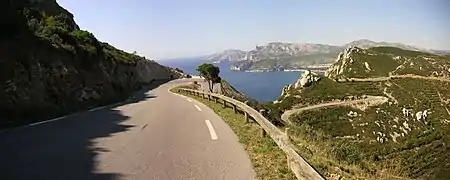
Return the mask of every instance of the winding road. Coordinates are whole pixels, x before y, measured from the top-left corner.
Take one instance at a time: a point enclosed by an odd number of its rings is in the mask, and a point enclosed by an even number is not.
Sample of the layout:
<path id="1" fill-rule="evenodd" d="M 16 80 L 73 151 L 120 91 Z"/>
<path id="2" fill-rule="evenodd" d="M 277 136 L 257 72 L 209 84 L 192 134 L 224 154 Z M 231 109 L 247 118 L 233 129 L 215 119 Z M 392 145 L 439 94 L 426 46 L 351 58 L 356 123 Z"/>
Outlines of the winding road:
<path id="1" fill-rule="evenodd" d="M 139 92 L 127 101 L 110 106 L 97 108 L 69 116 L 6 131 L 0 133 L 0 180 L 87 180 L 91 179 L 108 180 L 131 179 L 142 180 L 195 179 L 206 180 L 221 179 L 244 180 L 255 179 L 255 173 L 252 167 L 251 162 L 244 148 L 238 141 L 237 137 L 225 122 L 209 108 L 194 100 L 167 91 L 172 87 L 194 80 L 181 79 L 172 81 L 161 85 L 153 90 Z"/>
<path id="2" fill-rule="evenodd" d="M 302 111 L 315 109 L 324 107 L 333 106 L 346 105 L 366 102 L 375 101 L 377 100 L 386 101 L 389 99 L 383 96 L 368 96 L 368 98 L 364 99 L 355 100 L 338 102 L 331 102 L 314 105 L 301 108 L 293 109 L 285 111 L 282 115 L 281 118 L 284 122 L 290 123 L 289 118 L 292 114 L 298 113 Z M 397 75 L 385 77 L 367 78 L 349 78 L 350 81 L 363 82 L 371 82 L 386 81 L 390 80 L 394 78 L 403 78 L 405 79 L 410 78 L 415 79 L 432 80 L 437 81 L 450 82 L 450 79 L 438 77 L 427 77 L 416 75 L 411 74 L 407 74 L 405 75 Z"/>
<path id="3" fill-rule="evenodd" d="M 289 117 L 293 114 L 301 112 L 306 110 L 310 110 L 320 108 L 331 106 L 338 106 L 354 104 L 361 103 L 369 102 L 374 101 L 383 101 L 387 102 L 388 98 L 381 96 L 367 96 L 367 98 L 363 99 L 354 100 L 337 102 L 331 102 L 314 105 L 296 109 L 288 110 L 284 112 L 281 116 L 281 119 L 285 122 L 290 123 Z"/>

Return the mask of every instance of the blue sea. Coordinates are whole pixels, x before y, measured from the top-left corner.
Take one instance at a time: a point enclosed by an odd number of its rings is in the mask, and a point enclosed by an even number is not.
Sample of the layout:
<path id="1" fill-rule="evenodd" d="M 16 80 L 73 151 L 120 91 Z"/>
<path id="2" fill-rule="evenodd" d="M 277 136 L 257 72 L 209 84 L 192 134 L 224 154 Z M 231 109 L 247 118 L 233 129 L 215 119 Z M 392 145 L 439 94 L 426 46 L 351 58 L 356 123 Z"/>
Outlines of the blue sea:
<path id="1" fill-rule="evenodd" d="M 301 73 L 299 72 L 284 72 L 280 71 L 274 72 L 249 72 L 231 71 L 230 68 L 231 63 L 223 63 L 214 65 L 219 66 L 220 70 L 220 76 L 227 81 L 233 86 L 246 95 L 256 100 L 261 102 L 274 101 L 280 96 L 282 89 L 285 85 L 295 83 L 299 77 L 300 79 Z M 198 71 L 195 69 L 201 64 L 205 62 L 197 59 L 183 59 L 181 60 L 172 60 L 162 61 L 159 63 L 172 67 L 177 67 L 181 69 L 186 73 L 198 75 Z"/>

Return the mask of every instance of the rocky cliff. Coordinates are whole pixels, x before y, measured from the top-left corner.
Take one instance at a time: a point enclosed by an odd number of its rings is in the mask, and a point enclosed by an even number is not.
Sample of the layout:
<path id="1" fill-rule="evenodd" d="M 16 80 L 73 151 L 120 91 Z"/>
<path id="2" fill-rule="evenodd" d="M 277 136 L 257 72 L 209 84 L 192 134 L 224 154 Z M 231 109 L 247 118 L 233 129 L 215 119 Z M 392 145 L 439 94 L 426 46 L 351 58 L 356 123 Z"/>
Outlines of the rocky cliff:
<path id="1" fill-rule="evenodd" d="M 133 91 L 156 80 L 165 80 L 178 77 L 179 73 L 170 68 L 162 66 L 155 62 L 136 55 L 126 53 L 96 39 L 94 35 L 86 31 L 80 30 L 73 19 L 73 15 L 63 8 L 59 6 L 55 0 L 15 0 L 13 1 L 2 1 L 0 6 L 2 15 L 0 41 L 0 127 L 8 127 L 36 121 L 61 115 L 99 105 L 103 105 L 120 100 Z"/>

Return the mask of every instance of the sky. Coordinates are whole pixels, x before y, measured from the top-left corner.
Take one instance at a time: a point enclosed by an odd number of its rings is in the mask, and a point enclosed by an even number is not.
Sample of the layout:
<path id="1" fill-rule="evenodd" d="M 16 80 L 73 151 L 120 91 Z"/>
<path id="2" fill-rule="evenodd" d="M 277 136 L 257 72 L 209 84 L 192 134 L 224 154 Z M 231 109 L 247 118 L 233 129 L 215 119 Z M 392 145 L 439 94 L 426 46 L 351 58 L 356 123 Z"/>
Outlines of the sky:
<path id="1" fill-rule="evenodd" d="M 249 50 L 259 45 L 274 41 L 300 43 L 315 43 L 337 45 L 342 45 L 358 39 L 369 39 L 375 41 L 398 42 L 425 48 L 450 50 L 450 0 L 291 0 L 126 0 L 91 0 L 87 1 L 73 0 L 56 0 L 59 4 L 71 12 L 80 28 L 91 32 L 100 40 L 111 44 L 120 49 L 130 52 L 134 51 L 150 59 L 160 60 L 173 58 L 201 56 L 229 49 Z"/>

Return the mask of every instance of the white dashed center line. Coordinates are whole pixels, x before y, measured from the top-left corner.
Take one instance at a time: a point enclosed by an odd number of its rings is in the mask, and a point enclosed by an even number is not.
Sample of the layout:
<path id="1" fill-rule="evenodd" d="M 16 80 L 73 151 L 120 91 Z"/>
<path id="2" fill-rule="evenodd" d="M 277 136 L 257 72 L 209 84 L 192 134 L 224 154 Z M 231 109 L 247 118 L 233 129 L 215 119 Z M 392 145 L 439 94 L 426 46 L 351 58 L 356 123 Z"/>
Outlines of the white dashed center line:
<path id="1" fill-rule="evenodd" d="M 59 120 L 64 118 L 67 116 L 63 116 L 61 117 L 60 117 L 44 121 L 34 123 L 27 125 L 29 126 L 33 126 L 46 123 Z"/>
<path id="2" fill-rule="evenodd" d="M 195 105 L 194 105 L 198 111 L 202 111 L 199 106 Z"/>
<path id="3" fill-rule="evenodd" d="M 210 121 L 209 120 L 205 120 L 205 122 L 209 130 L 210 134 L 212 140 L 217 140 L 218 138 L 216 133 Z"/>

